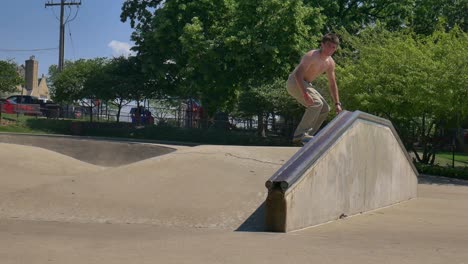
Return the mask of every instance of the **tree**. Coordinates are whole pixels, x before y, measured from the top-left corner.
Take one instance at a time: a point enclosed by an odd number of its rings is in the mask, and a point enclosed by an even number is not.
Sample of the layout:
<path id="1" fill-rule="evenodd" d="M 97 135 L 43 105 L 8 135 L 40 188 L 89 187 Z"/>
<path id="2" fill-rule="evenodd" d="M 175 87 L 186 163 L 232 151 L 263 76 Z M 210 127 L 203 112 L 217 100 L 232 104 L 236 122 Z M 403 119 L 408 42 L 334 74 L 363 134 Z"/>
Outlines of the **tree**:
<path id="1" fill-rule="evenodd" d="M 439 28 L 437 26 L 443 26 L 447 30 L 453 29 L 457 24 L 465 33 L 468 29 L 467 19 L 468 17 L 468 2 L 465 0 L 415 0 L 415 3 L 409 26 L 411 26 L 415 32 L 419 34 L 430 35 Z"/>
<path id="2" fill-rule="evenodd" d="M 340 0 L 336 1 L 322 0 L 305 0 L 306 3 L 316 8 L 320 8 L 322 14 L 326 16 L 324 27 L 324 31 L 331 31 L 343 28 L 352 33 L 356 33 L 365 28 L 379 21 L 386 24 L 388 30 L 398 30 L 408 24 L 408 20 L 411 16 L 415 0 Z"/>
<path id="3" fill-rule="evenodd" d="M 56 89 L 54 85 L 55 81 L 58 77 L 60 74 L 60 72 L 57 65 L 55 64 L 51 64 L 53 65 L 50 65 L 48 70 L 47 85 L 49 87 L 49 91 L 52 99 L 56 100 L 55 97 Z M 64 68 L 66 68 L 72 65 L 73 65 L 74 62 L 69 60 L 65 60 L 64 64 Z"/>
<path id="4" fill-rule="evenodd" d="M 462 31 L 459 27 L 455 26 L 451 31 L 445 32 L 444 24 L 440 24 L 438 28 L 432 35 L 427 38 L 427 42 L 432 45 L 433 54 L 433 59 L 439 62 L 436 73 L 436 85 L 442 90 L 444 95 L 447 99 L 447 106 L 449 115 L 444 118 L 445 124 L 445 128 L 457 129 L 456 137 L 460 148 L 463 144 L 462 121 L 468 117 L 468 104 L 465 102 L 468 97 L 468 69 L 466 65 L 468 65 L 468 34 Z"/>
<path id="5" fill-rule="evenodd" d="M 133 100 L 140 102 L 143 98 L 147 96 L 147 92 L 144 88 L 146 87 L 144 76 L 137 58 L 133 57 L 126 58 L 124 57 L 118 57 L 112 59 L 91 75 L 85 83 L 85 87 L 89 90 L 96 91 L 96 96 L 102 100 L 107 101 L 118 108 L 117 118 L 117 122 L 119 122 L 120 113 L 123 106 L 127 105 Z"/>
<path id="6" fill-rule="evenodd" d="M 17 65 L 13 62 L 0 60 L 0 93 L 10 93 L 15 91 L 16 90 L 16 86 L 20 85 L 25 81 L 20 76 L 17 71 Z"/>
<path id="7" fill-rule="evenodd" d="M 286 86 L 285 80 L 279 78 L 274 80 L 274 82 L 252 89 L 242 91 L 239 97 L 238 110 L 243 117 L 248 117 L 257 116 L 258 126 L 258 134 L 262 136 L 266 136 L 267 129 L 268 125 L 266 121 L 268 120 L 269 116 L 271 116 L 273 121 L 278 114 L 283 118 L 285 124 L 290 123 L 290 121 L 294 121 L 295 117 L 300 116 L 303 112 L 303 107 L 301 106 L 290 96 L 285 88 Z M 293 131 L 283 131 L 289 136 Z"/>
<path id="8" fill-rule="evenodd" d="M 457 101 L 458 109 L 463 108 L 461 101 L 466 93 L 466 67 L 462 67 L 467 59 L 466 45 L 467 47 L 466 34 L 459 31 L 446 33 L 442 30 L 429 37 L 423 37 L 407 32 L 390 32 L 378 26 L 366 29 L 357 36 L 343 34 L 343 40 L 354 48 L 343 52 L 347 55 L 343 61 L 342 66 L 337 68 L 343 99 L 349 109 L 358 109 L 388 118 L 392 121 L 402 137 L 408 148 L 413 148 L 417 160 L 424 163 L 433 162 L 434 155 L 433 150 L 436 133 L 445 117 L 456 115 L 452 106 Z M 422 157 L 413 147 L 415 142 L 419 142 L 423 148 Z M 456 43 L 457 52 L 449 47 L 452 42 Z M 447 55 L 451 52 L 455 52 L 452 56 Z M 444 56 L 450 57 L 445 60 Z"/>
<path id="9" fill-rule="evenodd" d="M 239 0 L 236 9 L 236 15 L 229 32 L 228 43 L 232 51 L 230 55 L 234 63 L 237 80 L 240 85 L 254 87 L 269 83 L 278 78 L 287 78 L 287 76 L 300 60 L 305 51 L 315 46 L 321 35 L 320 30 L 323 24 L 323 18 L 320 14 L 318 8 L 312 8 L 305 6 L 301 0 L 266 0 L 254 2 L 247 0 Z"/>
<path id="10" fill-rule="evenodd" d="M 239 1 L 227 0 L 218 1 L 206 0 L 199 1 L 175 0 L 166 2 L 154 9 L 152 22 L 148 24 L 147 15 L 133 35 L 139 37 L 137 45 L 138 55 L 143 62 L 145 71 L 162 86 L 168 94 L 200 98 L 206 111 L 211 115 L 216 111 L 232 109 L 240 91 L 263 85 L 281 77 L 285 78 L 299 60 L 301 55 L 319 38 L 322 19 L 318 10 L 304 6 L 302 0 L 289 0 L 257 1 L 255 5 L 246 0 Z M 127 8 L 121 15 L 125 18 L 139 18 L 138 14 L 148 14 L 148 5 L 132 9 Z"/>
<path id="11" fill-rule="evenodd" d="M 154 12 L 164 4 L 165 0 L 126 0 L 123 4 L 122 8 L 122 12 L 120 17 L 122 22 L 130 21 L 130 26 L 136 30 L 132 34 L 132 38 L 135 42 L 137 47 L 141 45 L 145 40 L 145 33 L 151 31 L 151 24 L 154 16 Z"/>
<path id="12" fill-rule="evenodd" d="M 93 75 L 99 73 L 107 62 L 105 58 L 97 58 L 93 59 L 82 59 L 72 62 L 59 73 L 53 77 L 53 84 L 55 91 L 54 99 L 58 102 L 62 102 L 69 103 L 78 102 L 83 106 L 88 107 L 91 115 L 91 122 L 92 120 L 92 109 L 96 104 L 96 100 L 99 99 L 99 90 L 94 86 L 87 84 Z"/>

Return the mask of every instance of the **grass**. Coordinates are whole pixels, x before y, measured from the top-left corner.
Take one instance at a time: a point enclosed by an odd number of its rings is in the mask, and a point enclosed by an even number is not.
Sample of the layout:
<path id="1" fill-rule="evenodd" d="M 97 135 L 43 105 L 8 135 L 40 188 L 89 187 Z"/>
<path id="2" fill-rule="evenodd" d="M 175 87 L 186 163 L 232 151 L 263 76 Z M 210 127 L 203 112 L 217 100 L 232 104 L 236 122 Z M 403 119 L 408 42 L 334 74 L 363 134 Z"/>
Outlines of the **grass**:
<path id="1" fill-rule="evenodd" d="M 38 131 L 34 131 L 36 130 L 32 129 L 25 124 L 26 120 L 28 120 L 36 117 L 31 117 L 20 115 L 19 116 L 12 114 L 6 114 L 2 113 L 2 118 L 0 121 L 0 132 L 22 133 L 41 133 Z"/>
<path id="2" fill-rule="evenodd" d="M 452 161 L 453 157 L 451 152 L 437 152 L 436 155 L 435 159 L 434 164 L 442 166 L 452 166 Z M 454 165 L 457 167 L 461 167 L 468 166 L 468 154 L 462 153 L 455 153 L 454 159 L 455 161 Z M 414 153 L 411 152 L 410 155 L 414 157 Z M 422 152 L 418 152 L 420 156 L 422 156 Z"/>
<path id="3" fill-rule="evenodd" d="M 437 153 L 436 156 L 436 162 L 437 162 L 442 165 L 452 165 L 453 155 L 454 154 L 447 152 L 443 152 L 445 153 Z M 455 162 L 455 166 L 464 166 L 462 165 L 468 166 L 468 156 L 467 154 L 459 153 L 455 153 L 454 158 Z"/>

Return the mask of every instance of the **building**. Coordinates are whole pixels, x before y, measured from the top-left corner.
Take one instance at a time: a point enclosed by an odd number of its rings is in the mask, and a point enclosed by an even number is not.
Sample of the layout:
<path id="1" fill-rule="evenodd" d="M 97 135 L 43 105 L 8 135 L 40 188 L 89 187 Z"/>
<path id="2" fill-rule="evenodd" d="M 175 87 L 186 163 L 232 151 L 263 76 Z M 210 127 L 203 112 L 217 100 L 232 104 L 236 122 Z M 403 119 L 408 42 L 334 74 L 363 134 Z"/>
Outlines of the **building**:
<path id="1" fill-rule="evenodd" d="M 17 86 L 17 91 L 14 92 L 14 94 L 18 94 L 34 96 L 43 99 L 50 99 L 49 89 L 46 82 L 46 78 L 44 74 L 38 79 L 38 70 L 39 64 L 37 60 L 35 60 L 35 56 L 31 56 L 28 60 L 25 61 L 25 66 L 21 65 L 18 70 L 18 73 L 23 77 L 25 81 L 24 85 Z"/>

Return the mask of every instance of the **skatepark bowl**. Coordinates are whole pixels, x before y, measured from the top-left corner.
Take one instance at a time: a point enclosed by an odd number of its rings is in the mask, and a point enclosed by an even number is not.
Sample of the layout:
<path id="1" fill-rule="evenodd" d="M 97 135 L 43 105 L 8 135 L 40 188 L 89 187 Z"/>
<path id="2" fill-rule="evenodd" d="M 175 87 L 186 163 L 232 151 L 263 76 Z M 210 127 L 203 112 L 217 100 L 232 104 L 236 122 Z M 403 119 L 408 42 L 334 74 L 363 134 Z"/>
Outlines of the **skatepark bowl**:
<path id="1" fill-rule="evenodd" d="M 468 182 L 417 174 L 391 123 L 382 119 L 357 111 L 340 114 L 303 147 L 275 147 L 196 145 L 138 142 L 64 136 L 43 136 L 0 133 L 0 263 L 281 263 L 465 263 L 468 258 Z"/>

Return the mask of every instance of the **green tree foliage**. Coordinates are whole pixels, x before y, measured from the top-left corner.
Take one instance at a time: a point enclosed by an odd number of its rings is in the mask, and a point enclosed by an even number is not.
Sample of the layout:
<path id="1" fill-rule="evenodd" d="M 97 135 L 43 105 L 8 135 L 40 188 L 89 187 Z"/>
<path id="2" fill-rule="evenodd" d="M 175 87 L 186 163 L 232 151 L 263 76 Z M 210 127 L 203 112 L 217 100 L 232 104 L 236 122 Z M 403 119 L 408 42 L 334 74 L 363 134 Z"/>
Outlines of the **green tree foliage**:
<path id="1" fill-rule="evenodd" d="M 144 41 L 145 33 L 151 30 L 151 25 L 153 17 L 155 10 L 161 6 L 166 0 L 126 0 L 123 4 L 122 8 L 121 19 L 122 22 L 130 21 L 130 26 L 136 30 L 132 33 L 132 38 L 139 47 Z"/>
<path id="2" fill-rule="evenodd" d="M 415 33 L 429 35 L 436 30 L 437 24 L 443 23 L 447 31 L 451 29 L 457 24 L 463 31 L 467 32 L 468 1 L 464 0 L 360 0 L 340 0 L 336 1 L 322 0 L 305 0 L 306 3 L 314 7 L 321 9 L 321 13 L 327 17 L 324 26 L 324 31 L 334 31 L 332 30 L 343 28 L 352 33 L 357 33 L 361 30 L 378 22 L 385 24 L 386 30 L 395 31 L 407 28 L 412 28 Z"/>
<path id="3" fill-rule="evenodd" d="M 414 8 L 412 14 L 411 22 L 409 26 L 417 33 L 427 35 L 431 35 L 436 30 L 438 25 L 443 25 L 446 30 L 449 30 L 453 28 L 457 25 L 466 33 L 468 29 L 468 1 L 464 0 L 415 0 Z"/>
<path id="4" fill-rule="evenodd" d="M 461 111 L 466 111 L 466 107 L 463 101 L 467 91 L 466 79 L 468 75 L 466 67 L 468 42 L 466 34 L 457 29 L 447 33 L 442 30 L 437 31 L 429 37 L 422 37 L 406 32 L 391 32 L 384 30 L 380 27 L 366 29 L 357 36 L 343 34 L 343 38 L 355 49 L 345 51 L 347 60 L 342 61 L 342 67 L 338 67 L 338 77 L 342 92 L 342 97 L 348 109 L 358 109 L 385 117 L 392 121 L 409 148 L 417 141 L 424 146 L 423 158 L 416 155 L 419 161 L 426 163 L 430 162 L 433 156 L 430 150 L 435 144 L 434 138 L 442 120 Z"/>
<path id="5" fill-rule="evenodd" d="M 56 64 L 52 64 L 54 65 L 49 66 L 48 72 L 47 83 L 48 88 L 52 98 L 55 100 L 55 93 L 56 89 L 54 85 L 55 81 L 58 77 L 60 73 L 60 72 L 57 65 Z M 66 68 L 72 65 L 75 63 L 69 60 L 65 60 L 64 64 L 64 68 Z"/>
<path id="6" fill-rule="evenodd" d="M 239 91 L 273 82 L 276 78 L 287 76 L 302 55 L 318 37 L 322 19 L 317 9 L 304 6 L 302 0 L 269 0 L 256 1 L 255 5 L 248 1 L 224 0 L 220 1 L 204 0 L 200 1 L 175 0 L 166 2 L 154 10 L 151 24 L 146 20 L 142 22 L 150 26 L 146 32 L 135 31 L 141 41 L 137 48 L 147 71 L 151 74 L 151 78 L 159 80 L 159 85 L 164 86 L 168 94 L 184 95 L 200 98 L 209 115 L 220 109 L 232 109 Z M 144 12 L 133 9 L 126 9 L 122 14 L 124 18 L 139 12 L 147 13 L 148 9 Z"/>
<path id="7" fill-rule="evenodd" d="M 385 23 L 388 29 L 396 30 L 407 24 L 408 20 L 411 16 L 415 0 L 340 0 L 336 1 L 322 0 L 305 0 L 306 3 L 314 7 L 321 9 L 321 13 L 327 17 L 324 26 L 324 31 L 331 31 L 337 29 L 344 28 L 349 32 L 355 33 L 368 26 L 374 24 L 378 21 Z"/>
<path id="8" fill-rule="evenodd" d="M 294 0 L 285 1 L 277 0 L 266 0 L 253 2 L 248 0 L 239 0 L 234 21 L 228 39 L 232 52 L 236 74 L 239 78 L 238 82 L 243 85 L 255 87 L 268 83 L 272 83 L 276 78 L 285 78 L 296 65 L 305 51 L 315 46 L 321 35 L 320 30 L 323 24 L 323 18 L 320 14 L 318 9 L 305 6 L 302 1 Z"/>
<path id="9" fill-rule="evenodd" d="M 23 83 L 24 81 L 20 76 L 17 71 L 17 65 L 14 63 L 10 61 L 6 61 L 0 60 L 0 94 L 3 93 L 7 93 L 14 92 L 17 86 Z"/>
<path id="10" fill-rule="evenodd" d="M 96 97 L 104 101 L 108 102 L 117 107 L 118 111 L 117 116 L 119 118 L 122 107 L 134 100 L 140 102 L 147 94 L 145 80 L 145 78 L 141 70 L 141 66 L 137 58 L 133 57 L 126 58 L 124 57 L 114 58 L 91 74 L 85 83 L 86 89 L 96 91 Z M 118 118 L 116 122 L 120 122 Z"/>
<path id="11" fill-rule="evenodd" d="M 51 80 L 55 89 L 54 99 L 59 102 L 73 103 L 71 102 L 79 101 L 83 104 L 89 106 L 90 102 L 87 99 L 97 99 L 99 94 L 98 89 L 94 86 L 86 85 L 91 76 L 102 71 L 102 67 L 106 64 L 106 58 L 96 58 L 94 59 L 81 59 L 74 62 L 70 62 L 60 73 L 55 73 Z"/>
<path id="12" fill-rule="evenodd" d="M 286 84 L 284 79 L 276 78 L 274 82 L 251 89 L 242 91 L 239 97 L 238 111 L 240 116 L 247 117 L 257 116 L 258 125 L 258 134 L 264 136 L 266 135 L 267 125 L 266 127 L 265 122 L 270 116 L 273 117 L 281 115 L 284 123 L 292 123 L 295 121 L 295 117 L 299 116 L 304 112 L 303 107 L 296 102 L 287 92 L 285 88 Z M 286 135 L 293 131 L 285 131 Z"/>
<path id="13" fill-rule="evenodd" d="M 157 9 L 153 9 L 151 24 L 147 20 L 139 22 L 150 27 L 145 31 L 140 31 L 137 27 L 133 36 L 140 37 L 136 47 L 143 63 L 144 70 L 150 80 L 157 83 L 166 94 L 174 96 L 203 97 L 205 109 L 212 113 L 225 102 L 233 97 L 232 85 L 228 85 L 226 81 L 229 77 L 227 73 L 222 30 L 224 30 L 224 24 L 232 14 L 231 7 L 231 1 L 201 1 L 175 0 L 166 2 Z M 145 6 L 140 6 L 139 9 L 126 9 L 121 15 L 129 17 L 135 13 L 142 12 L 147 14 L 150 10 L 140 11 Z"/>

